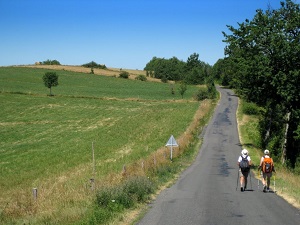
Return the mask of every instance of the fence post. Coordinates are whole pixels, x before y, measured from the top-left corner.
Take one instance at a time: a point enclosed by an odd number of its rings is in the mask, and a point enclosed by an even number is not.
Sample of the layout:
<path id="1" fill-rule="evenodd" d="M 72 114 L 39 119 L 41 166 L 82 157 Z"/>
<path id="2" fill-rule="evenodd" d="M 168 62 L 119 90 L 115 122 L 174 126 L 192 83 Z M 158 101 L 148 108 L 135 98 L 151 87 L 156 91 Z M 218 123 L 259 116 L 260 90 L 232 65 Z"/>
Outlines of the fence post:
<path id="1" fill-rule="evenodd" d="M 37 199 L 38 192 L 37 188 L 33 188 L 33 197 L 36 202 Z"/>

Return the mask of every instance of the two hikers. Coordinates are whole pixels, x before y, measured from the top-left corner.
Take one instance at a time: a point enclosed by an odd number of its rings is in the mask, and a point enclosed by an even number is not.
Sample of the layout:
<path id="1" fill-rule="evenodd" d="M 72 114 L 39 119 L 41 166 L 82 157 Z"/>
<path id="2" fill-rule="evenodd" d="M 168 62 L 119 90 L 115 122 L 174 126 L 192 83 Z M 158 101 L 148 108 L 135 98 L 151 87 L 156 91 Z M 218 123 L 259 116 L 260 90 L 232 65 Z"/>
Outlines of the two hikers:
<path id="1" fill-rule="evenodd" d="M 261 157 L 260 163 L 258 169 L 259 171 L 260 169 L 262 173 L 262 177 L 263 191 L 265 192 L 269 192 L 270 183 L 270 179 L 272 176 L 272 172 L 276 173 L 273 161 L 271 157 L 270 156 L 270 151 L 266 149 L 265 151 L 264 149 L 264 156 Z M 251 159 L 246 149 L 243 149 L 238 159 L 239 172 L 240 182 L 241 192 L 245 191 L 247 187 L 247 180 L 250 170 L 251 163 Z"/>
<path id="2" fill-rule="evenodd" d="M 270 180 L 270 179 L 272 176 L 272 172 L 274 172 L 276 173 L 274 166 L 274 164 L 272 159 L 270 156 L 270 151 L 266 149 L 265 151 L 264 149 L 264 156 L 261 157 L 260 164 L 258 170 L 261 170 L 262 172 L 262 176 L 263 192 L 269 192 Z"/>
<path id="3" fill-rule="evenodd" d="M 251 160 L 250 156 L 248 154 L 248 150 L 244 149 L 243 149 L 240 156 L 239 155 L 238 161 L 239 171 L 240 183 L 241 191 L 243 192 L 247 187 L 247 180 L 249 172 L 250 172 Z"/>

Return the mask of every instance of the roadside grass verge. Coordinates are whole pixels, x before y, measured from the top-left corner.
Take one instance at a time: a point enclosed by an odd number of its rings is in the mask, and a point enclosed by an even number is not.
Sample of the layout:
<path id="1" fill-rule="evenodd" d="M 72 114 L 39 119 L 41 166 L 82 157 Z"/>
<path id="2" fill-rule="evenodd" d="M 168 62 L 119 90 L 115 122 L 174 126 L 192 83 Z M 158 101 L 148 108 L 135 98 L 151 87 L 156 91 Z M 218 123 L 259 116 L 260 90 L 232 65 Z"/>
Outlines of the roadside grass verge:
<path id="1" fill-rule="evenodd" d="M 215 107 L 215 101 L 206 101 L 202 103 L 191 124 L 184 133 L 179 137 L 178 141 L 180 148 L 173 148 L 173 156 L 176 155 L 170 162 L 170 150 L 165 148 L 161 148 L 154 152 L 149 156 L 138 161 L 128 167 L 128 171 L 123 171 L 122 176 L 127 178 L 112 186 L 107 186 L 99 189 L 96 196 L 94 207 L 88 212 L 86 217 L 77 224 L 97 224 L 101 223 L 108 224 L 132 224 L 140 218 L 145 212 L 145 203 L 147 203 L 159 193 L 163 189 L 167 186 L 172 184 L 179 173 L 183 171 L 194 160 L 197 153 L 202 142 L 199 138 L 200 133 L 209 120 Z M 132 188 L 127 188 L 129 184 Z"/>
<path id="2" fill-rule="evenodd" d="M 96 191 L 108 186 L 121 184 L 126 178 L 132 177 L 149 176 L 157 172 L 165 173 L 163 169 L 157 169 L 165 162 L 170 163 L 169 152 L 164 146 L 172 133 L 181 147 L 174 151 L 175 158 L 188 148 L 192 139 L 198 132 L 199 120 L 205 118 L 214 105 L 209 101 L 197 102 L 193 100 L 193 95 L 199 88 L 191 86 L 182 101 L 181 95 L 171 95 L 169 84 L 165 84 L 127 80 L 109 77 L 94 76 L 66 71 L 57 71 L 59 78 L 59 86 L 53 88 L 54 97 L 47 96 L 48 92 L 42 82 L 42 75 L 48 70 L 25 68 L 0 68 L 0 104 L 2 111 L 0 122 L 0 156 L 1 160 L 0 181 L 0 222 L 6 224 L 72 224 L 94 211 L 93 206 Z M 32 188 L 38 188 L 38 198 L 34 200 L 32 194 Z M 92 160 L 92 150 L 94 149 L 95 165 Z"/>
<path id="3" fill-rule="evenodd" d="M 248 103 L 241 99 L 239 99 L 239 105 L 237 114 L 238 122 L 238 126 L 240 137 L 240 141 L 244 148 L 247 148 L 254 164 L 254 172 L 257 178 L 261 179 L 257 171 L 264 149 L 261 149 L 261 142 L 258 125 L 260 117 L 260 111 L 263 110 L 258 107 Z M 296 175 L 289 171 L 280 164 L 280 162 L 275 162 L 276 174 L 274 172 L 271 181 L 271 188 L 275 189 L 274 188 L 274 183 L 277 194 L 281 196 L 289 202 L 298 208 L 300 208 L 300 176 Z M 249 110 L 249 108 L 254 108 L 254 110 Z"/>

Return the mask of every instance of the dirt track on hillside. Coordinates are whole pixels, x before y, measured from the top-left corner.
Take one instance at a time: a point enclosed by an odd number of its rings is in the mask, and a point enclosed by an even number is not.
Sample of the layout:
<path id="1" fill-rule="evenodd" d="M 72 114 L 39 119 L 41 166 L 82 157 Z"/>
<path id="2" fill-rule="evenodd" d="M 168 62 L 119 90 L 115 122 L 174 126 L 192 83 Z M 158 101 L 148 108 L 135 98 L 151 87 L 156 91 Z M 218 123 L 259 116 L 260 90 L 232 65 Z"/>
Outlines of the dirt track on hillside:
<path id="1" fill-rule="evenodd" d="M 142 70 L 122 69 L 112 68 L 102 69 L 98 69 L 94 68 L 94 74 L 97 75 L 101 75 L 114 77 L 118 77 L 121 72 L 126 71 L 129 73 L 129 79 L 134 79 L 139 75 L 145 75 L 146 77 L 146 71 Z M 25 65 L 21 67 L 39 68 L 57 70 L 64 70 L 68 71 L 86 73 L 90 73 L 92 69 L 80 66 L 64 65 Z M 147 80 L 151 81 L 160 82 L 162 80 L 153 78 L 147 77 Z"/>

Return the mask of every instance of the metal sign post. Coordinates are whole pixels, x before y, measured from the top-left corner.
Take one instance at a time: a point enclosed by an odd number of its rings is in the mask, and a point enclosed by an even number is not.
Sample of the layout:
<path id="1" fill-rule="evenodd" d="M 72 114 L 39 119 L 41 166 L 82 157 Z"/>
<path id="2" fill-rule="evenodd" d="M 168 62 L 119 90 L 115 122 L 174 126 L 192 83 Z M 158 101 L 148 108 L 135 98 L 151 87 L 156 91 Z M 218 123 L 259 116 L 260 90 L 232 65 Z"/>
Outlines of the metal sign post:
<path id="1" fill-rule="evenodd" d="M 168 141 L 166 145 L 167 147 L 170 146 L 171 147 L 170 150 L 170 158 L 172 161 L 173 155 L 173 146 L 176 147 L 178 147 L 178 145 L 173 135 L 172 134 Z"/>

